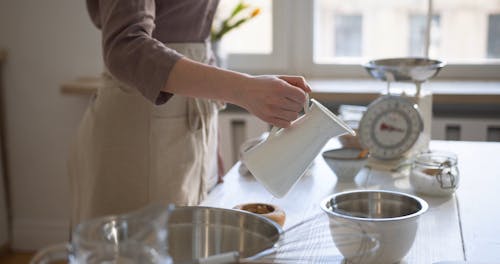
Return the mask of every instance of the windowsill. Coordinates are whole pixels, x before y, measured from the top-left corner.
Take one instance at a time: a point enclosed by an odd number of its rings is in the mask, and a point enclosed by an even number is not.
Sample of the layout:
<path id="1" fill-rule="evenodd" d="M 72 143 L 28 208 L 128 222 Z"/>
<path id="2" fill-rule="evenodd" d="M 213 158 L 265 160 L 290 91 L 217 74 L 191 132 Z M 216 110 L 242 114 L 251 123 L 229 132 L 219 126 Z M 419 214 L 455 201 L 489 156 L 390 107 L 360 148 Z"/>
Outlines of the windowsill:
<path id="1" fill-rule="evenodd" d="M 431 91 L 433 94 L 433 104 L 444 105 L 500 105 L 500 81 L 456 81 L 432 80 L 422 84 L 422 89 Z M 312 97 L 318 100 L 334 104 L 360 104 L 365 105 L 377 98 L 380 94 L 386 90 L 386 83 L 381 81 L 366 79 L 310 79 L 308 80 L 313 90 Z M 95 93 L 97 89 L 103 85 L 101 77 L 82 77 L 75 80 L 61 84 L 61 93 L 71 95 L 89 95 Z M 405 89 L 414 90 L 414 85 L 410 83 L 393 83 L 391 87 Z"/>
<path id="2" fill-rule="evenodd" d="M 433 103 L 443 105 L 459 104 L 464 105 L 493 104 L 500 105 L 500 81 L 459 81 L 451 80 L 447 81 L 441 80 L 432 80 L 422 84 L 422 90 L 427 90 L 433 92 Z M 381 93 L 387 91 L 387 85 L 385 82 L 368 79 L 338 79 L 334 80 L 330 79 L 311 79 L 309 82 L 313 90 L 313 98 L 331 103 L 354 104 L 366 104 L 379 97 Z M 411 83 L 393 83 L 390 88 L 399 88 L 415 92 L 415 85 Z"/>

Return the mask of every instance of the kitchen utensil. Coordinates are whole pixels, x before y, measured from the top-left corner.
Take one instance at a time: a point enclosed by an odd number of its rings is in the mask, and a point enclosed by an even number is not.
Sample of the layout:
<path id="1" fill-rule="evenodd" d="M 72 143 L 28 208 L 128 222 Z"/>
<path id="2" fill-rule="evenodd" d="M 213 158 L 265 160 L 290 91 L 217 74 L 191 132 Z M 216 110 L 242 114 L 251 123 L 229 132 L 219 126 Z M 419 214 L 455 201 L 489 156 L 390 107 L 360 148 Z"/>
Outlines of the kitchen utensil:
<path id="1" fill-rule="evenodd" d="M 119 263 L 170 264 L 172 259 L 168 256 L 167 239 L 167 222 L 172 208 L 157 205 L 153 205 L 138 211 L 129 214 L 104 217 L 88 221 L 78 225 L 72 234 L 71 243 L 52 246 L 43 249 L 37 253 L 31 261 L 32 264 L 44 264 L 60 260 L 68 260 L 72 264 L 88 264 Z"/>
<path id="2" fill-rule="evenodd" d="M 242 161 L 255 178 L 272 194 L 276 197 L 283 197 L 293 186 L 300 178 L 328 140 L 333 137 L 348 133 L 355 135 L 355 132 L 339 118 L 332 113 L 325 107 L 312 98 L 310 107 L 307 99 L 304 109 L 305 114 L 293 122 L 289 128 L 284 129 L 280 129 L 273 127 L 267 139 L 254 147 L 248 150 L 242 154 Z"/>
<path id="3" fill-rule="evenodd" d="M 246 258 L 257 254 L 269 248 L 273 248 L 280 238 L 283 231 L 278 224 L 262 216 L 239 210 L 197 206 L 190 206 L 188 207 L 177 207 L 172 213 L 168 223 L 169 253 L 175 263 L 194 263 L 198 260 L 231 252 L 237 252 L 239 257 Z M 210 262 L 213 263 L 223 263 L 221 259 L 217 259 L 218 262 Z"/>
<path id="4" fill-rule="evenodd" d="M 258 203 L 247 203 L 245 204 L 241 204 L 234 207 L 233 209 L 242 210 L 263 216 L 277 223 L 282 227 L 283 227 L 285 222 L 286 216 L 284 210 L 277 206 L 272 204 Z"/>
<path id="5" fill-rule="evenodd" d="M 457 156 L 452 153 L 444 151 L 432 151 L 420 153 L 416 156 L 413 161 L 410 173 L 410 182 L 415 191 L 422 194 L 434 196 L 448 196 L 454 193 L 459 185 L 459 171 L 457 165 Z"/>
<path id="6" fill-rule="evenodd" d="M 269 133 L 267 132 L 263 132 L 259 137 L 251 138 L 242 143 L 239 148 L 239 158 L 241 159 L 244 153 L 246 152 L 260 143 L 266 140 L 266 139 L 269 135 Z"/>
<path id="7" fill-rule="evenodd" d="M 285 264 L 298 263 L 313 263 L 317 264 L 322 263 L 328 264 L 337 263 L 344 263 L 342 255 L 339 254 L 330 234 L 330 223 L 327 216 L 323 212 L 319 211 L 301 221 L 282 232 L 279 239 L 274 246 L 264 250 L 252 256 L 242 257 L 238 251 L 227 252 L 197 259 L 190 263 L 218 264 L 229 263 L 281 263 Z M 349 257 L 363 259 L 364 256 L 369 256 L 372 252 L 376 251 L 379 245 L 378 241 L 368 234 L 362 234 L 352 232 L 338 233 L 337 246 L 348 246 L 361 240 L 365 241 L 362 247 L 353 252 Z M 188 264 L 183 262 L 182 264 Z"/>
<path id="8" fill-rule="evenodd" d="M 345 134 L 338 137 L 338 139 L 342 147 L 347 148 L 362 148 L 361 144 L 359 140 L 358 134 L 358 130 L 356 129 L 352 129 L 355 131 L 356 135 L 354 136 L 350 134 Z"/>
<path id="9" fill-rule="evenodd" d="M 392 81 L 387 79 L 388 73 L 392 76 L 393 81 L 423 82 L 437 75 L 441 68 L 445 66 L 446 63 L 442 61 L 425 58 L 411 57 L 406 58 L 395 58 L 372 60 L 362 65 L 372 77 L 379 80 L 388 81 Z"/>
<path id="10" fill-rule="evenodd" d="M 328 165 L 336 175 L 338 180 L 342 182 L 353 181 L 358 172 L 363 168 L 367 161 L 368 157 L 367 155 L 360 155 L 365 150 L 357 148 L 340 148 L 338 149 L 334 149 L 323 152 L 322 156 Z"/>
<path id="11" fill-rule="evenodd" d="M 372 155 L 367 166 L 383 170 L 391 170 L 407 157 L 419 152 L 428 150 L 431 137 L 432 117 L 432 91 L 421 89 L 422 83 L 437 75 L 446 63 L 439 60 L 415 57 L 407 57 L 405 58 L 393 58 L 373 60 L 363 64 L 368 73 L 377 80 L 387 81 L 387 90 L 382 97 L 371 103 L 365 114 L 372 116 L 360 122 L 359 133 L 363 147 L 369 148 Z M 413 82 L 416 89 L 395 89 L 390 87 L 393 82 Z M 403 129 L 395 125 L 404 125 Z M 413 110 L 409 106 L 416 106 Z M 395 124 L 390 123 L 393 118 Z M 380 136 L 380 140 L 373 139 Z M 368 146 L 369 142 L 374 146 Z M 384 134 L 389 136 L 385 138 Z"/>
<path id="12" fill-rule="evenodd" d="M 338 137 L 338 140 L 343 148 L 362 148 L 361 144 L 359 140 L 358 129 L 360 120 L 351 120 L 341 119 L 355 131 L 356 135 L 346 134 L 344 134 Z"/>
<path id="13" fill-rule="evenodd" d="M 332 236 L 340 251 L 349 261 L 356 263 L 395 263 L 401 260 L 411 248 L 416 235 L 419 217 L 428 209 L 428 204 L 422 199 L 415 196 L 399 192 L 375 190 L 357 190 L 333 194 L 322 201 L 321 208 L 329 216 Z M 378 249 L 368 254 L 363 255 L 363 258 L 353 257 L 353 253 L 359 250 L 366 242 L 360 238 L 357 243 L 352 243 L 348 245 L 341 245 L 346 240 L 337 236 L 348 232 L 359 234 L 370 234 L 379 241 L 380 245 Z"/>
<path id="14" fill-rule="evenodd" d="M 260 136 L 248 139 L 240 145 L 239 150 L 239 159 L 241 160 L 244 153 L 250 149 L 254 147 L 260 143 L 266 140 L 266 139 L 269 135 L 269 132 L 265 132 L 260 135 Z M 239 168 L 241 175 L 246 175 L 250 174 L 247 172 L 249 172 L 244 163 L 241 163 Z"/>
<path id="15" fill-rule="evenodd" d="M 354 130 L 357 135 L 358 132 L 359 123 L 363 115 L 366 110 L 366 106 L 348 105 L 340 105 L 338 110 L 340 118 Z M 358 136 L 349 134 L 345 134 L 338 137 L 340 144 L 345 148 L 361 148 Z"/>
<path id="16" fill-rule="evenodd" d="M 415 104 L 400 96 L 389 95 L 385 95 L 372 102 L 363 116 L 359 125 L 359 135 L 362 147 L 369 149 L 372 157 L 382 160 L 386 160 L 397 159 L 408 152 L 419 138 L 423 129 L 423 122 L 419 111 Z"/>

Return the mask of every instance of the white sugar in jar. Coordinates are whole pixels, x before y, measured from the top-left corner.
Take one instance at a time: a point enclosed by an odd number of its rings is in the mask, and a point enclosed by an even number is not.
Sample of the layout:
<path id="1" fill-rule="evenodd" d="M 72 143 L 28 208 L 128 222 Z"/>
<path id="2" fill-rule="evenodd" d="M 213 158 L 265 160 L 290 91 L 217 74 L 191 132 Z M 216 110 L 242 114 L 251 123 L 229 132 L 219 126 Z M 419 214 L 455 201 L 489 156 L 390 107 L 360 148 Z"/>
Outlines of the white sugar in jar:
<path id="1" fill-rule="evenodd" d="M 458 187 L 459 183 L 459 171 L 457 165 L 457 156 L 453 153 L 441 151 L 433 151 L 429 152 L 424 152 L 417 155 L 413 161 L 410 173 L 410 182 L 415 191 L 421 194 L 433 196 L 447 196 L 453 194 Z"/>

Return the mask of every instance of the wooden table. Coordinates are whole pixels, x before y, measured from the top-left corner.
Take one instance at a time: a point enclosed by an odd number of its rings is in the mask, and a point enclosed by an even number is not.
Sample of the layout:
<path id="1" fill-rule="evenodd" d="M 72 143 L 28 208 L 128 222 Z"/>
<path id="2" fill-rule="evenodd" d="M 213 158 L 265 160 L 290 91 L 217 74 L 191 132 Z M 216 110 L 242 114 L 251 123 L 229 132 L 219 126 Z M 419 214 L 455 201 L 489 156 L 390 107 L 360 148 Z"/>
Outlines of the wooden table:
<path id="1" fill-rule="evenodd" d="M 460 261 L 488 263 L 500 263 L 500 143 L 478 142 L 432 141 L 430 149 L 451 151 L 457 154 L 461 182 L 456 194 L 448 198 L 438 198 L 418 195 L 429 203 L 430 207 L 427 213 L 422 216 L 416 238 L 412 248 L 401 263 L 432 263 L 442 261 Z M 239 162 L 227 173 L 224 183 L 216 187 L 202 204 L 208 206 L 231 208 L 238 204 L 250 202 L 259 202 L 272 203 L 282 207 L 288 213 L 284 229 L 298 222 L 319 209 L 319 204 L 322 199 L 332 193 L 352 189 L 376 189 L 395 190 L 409 193 L 413 193 L 406 173 L 392 173 L 365 168 L 357 175 L 355 183 L 338 183 L 334 174 L 319 154 L 310 170 L 284 198 L 279 199 L 272 196 L 251 176 L 240 169 Z M 336 147 L 338 143 L 332 140 L 325 146 L 325 150 Z"/>

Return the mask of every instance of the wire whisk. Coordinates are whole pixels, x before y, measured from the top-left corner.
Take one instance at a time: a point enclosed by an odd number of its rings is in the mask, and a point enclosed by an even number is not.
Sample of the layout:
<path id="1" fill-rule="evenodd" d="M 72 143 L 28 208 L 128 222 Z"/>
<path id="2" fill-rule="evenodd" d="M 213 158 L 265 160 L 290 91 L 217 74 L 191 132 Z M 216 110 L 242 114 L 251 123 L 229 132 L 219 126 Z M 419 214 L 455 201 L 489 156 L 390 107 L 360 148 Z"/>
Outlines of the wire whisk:
<path id="1" fill-rule="evenodd" d="M 278 242 L 270 246 L 265 250 L 261 251 L 255 255 L 247 257 L 243 257 L 237 251 L 216 255 L 201 259 L 196 260 L 194 264 L 253 263 L 274 263 L 278 264 L 283 263 L 330 263 L 343 263 L 344 257 L 338 250 L 339 247 L 350 249 L 347 258 L 353 262 L 362 262 L 375 252 L 379 246 L 378 241 L 374 235 L 365 232 L 359 233 L 360 227 L 353 223 L 342 223 L 331 221 L 323 212 L 319 212 L 292 226 L 287 229 L 279 235 Z M 342 225 L 342 233 L 335 233 L 335 242 L 330 231 L 333 225 Z"/>

